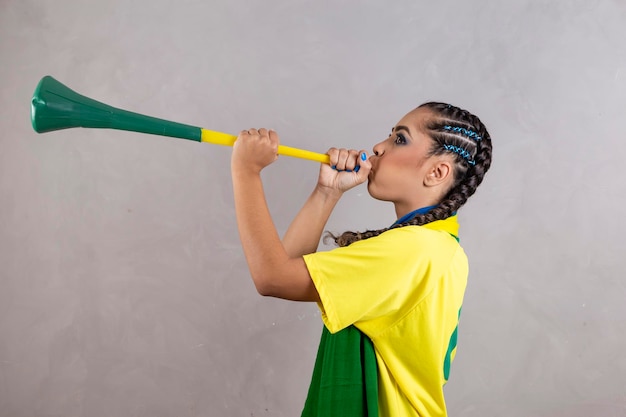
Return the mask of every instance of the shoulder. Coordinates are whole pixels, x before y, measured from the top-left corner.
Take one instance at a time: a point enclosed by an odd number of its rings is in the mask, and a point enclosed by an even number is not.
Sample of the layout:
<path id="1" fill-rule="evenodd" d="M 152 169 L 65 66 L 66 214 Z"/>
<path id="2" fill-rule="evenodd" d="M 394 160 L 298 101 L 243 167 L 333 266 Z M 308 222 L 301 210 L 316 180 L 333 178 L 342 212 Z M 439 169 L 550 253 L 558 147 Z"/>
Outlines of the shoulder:
<path id="1" fill-rule="evenodd" d="M 416 262 L 421 263 L 427 263 L 446 264 L 458 254 L 463 254 L 463 250 L 456 239 L 448 232 L 430 229 L 420 226 L 405 226 L 391 229 L 378 236 L 355 242 L 349 246 L 336 248 L 329 251 L 318 252 L 304 257 L 306 261 L 313 258 L 320 262 L 347 263 L 352 264 L 356 262 L 363 265 L 370 265 L 382 262 L 388 265 L 407 266 Z"/>
<path id="2" fill-rule="evenodd" d="M 444 230 L 434 229 L 422 226 L 405 226 L 391 229 L 376 237 L 361 241 L 355 242 L 352 246 L 356 249 L 362 247 L 374 246 L 382 250 L 386 248 L 393 248 L 396 250 L 413 250 L 416 248 L 432 250 L 439 250 L 447 248 L 452 249 L 460 248 L 460 246 L 456 238 L 450 233 Z"/>

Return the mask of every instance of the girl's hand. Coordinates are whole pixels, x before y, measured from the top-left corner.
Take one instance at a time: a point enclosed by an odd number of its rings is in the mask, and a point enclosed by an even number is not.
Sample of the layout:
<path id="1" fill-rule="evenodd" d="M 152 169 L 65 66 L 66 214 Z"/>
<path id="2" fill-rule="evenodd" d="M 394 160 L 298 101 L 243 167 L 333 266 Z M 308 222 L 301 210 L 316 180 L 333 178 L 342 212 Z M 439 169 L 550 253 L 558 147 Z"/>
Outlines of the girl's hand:
<path id="1" fill-rule="evenodd" d="M 234 144 L 231 160 L 231 168 L 233 172 L 238 171 L 246 171 L 257 174 L 264 168 L 274 162 L 278 157 L 279 136 L 275 131 L 262 128 L 260 129 L 254 129 L 244 130 L 240 132 L 237 139 Z"/>
<path id="2" fill-rule="evenodd" d="M 322 164 L 319 175 L 318 182 L 318 186 L 330 191 L 342 193 L 366 181 L 371 170 L 371 165 L 366 151 L 362 150 L 361 151 L 331 148 L 327 153 L 330 157 L 330 165 Z M 356 167 L 359 167 L 358 173 L 354 171 Z"/>

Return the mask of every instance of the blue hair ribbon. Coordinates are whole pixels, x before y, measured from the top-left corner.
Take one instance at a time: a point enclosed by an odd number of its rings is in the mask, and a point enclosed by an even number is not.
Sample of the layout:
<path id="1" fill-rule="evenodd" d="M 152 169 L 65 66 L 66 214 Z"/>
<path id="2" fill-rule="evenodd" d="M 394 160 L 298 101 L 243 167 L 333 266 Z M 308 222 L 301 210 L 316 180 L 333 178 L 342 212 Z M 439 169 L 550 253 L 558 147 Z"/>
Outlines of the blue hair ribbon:
<path id="1" fill-rule="evenodd" d="M 479 141 L 483 138 L 482 137 L 472 130 L 461 127 L 449 126 L 451 125 L 445 125 L 442 129 L 459 133 L 469 138 Z"/>
<path id="2" fill-rule="evenodd" d="M 447 150 L 457 154 L 467 161 L 467 163 L 473 166 L 475 165 L 475 161 L 472 159 L 471 155 L 467 150 L 457 146 L 453 145 L 446 144 L 442 146 Z"/>

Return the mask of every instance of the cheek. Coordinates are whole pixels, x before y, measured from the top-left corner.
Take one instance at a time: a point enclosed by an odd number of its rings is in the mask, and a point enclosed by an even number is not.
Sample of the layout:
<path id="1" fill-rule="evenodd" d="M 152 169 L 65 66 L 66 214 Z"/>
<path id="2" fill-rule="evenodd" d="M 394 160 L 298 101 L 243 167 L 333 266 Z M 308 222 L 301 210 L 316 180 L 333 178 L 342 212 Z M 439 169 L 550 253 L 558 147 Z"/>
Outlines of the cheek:
<path id="1" fill-rule="evenodd" d="M 412 154 L 405 153 L 400 155 L 394 155 L 393 159 L 389 159 L 384 167 L 384 172 L 386 177 L 400 179 L 417 174 L 421 165 L 419 158 Z"/>
<path id="2" fill-rule="evenodd" d="M 403 178 L 406 178 L 406 173 L 394 166 L 380 166 L 379 168 L 369 180 L 368 183 L 368 191 L 372 197 L 383 200 L 393 199 L 398 190 L 403 182 Z"/>
<path id="3" fill-rule="evenodd" d="M 423 165 L 424 160 L 421 154 L 416 152 L 411 153 L 406 153 L 396 159 L 396 166 L 400 169 L 407 171 L 411 171 L 411 170 L 415 171 L 419 170 L 420 166 Z"/>
<path id="4" fill-rule="evenodd" d="M 419 179 L 422 175 L 423 162 L 415 155 L 396 155 L 380 164 L 374 175 L 368 184 L 368 190 L 373 197 L 380 197 L 384 199 L 395 198 L 409 192 L 415 192 L 416 188 L 419 188 Z"/>
<path id="5" fill-rule="evenodd" d="M 375 180 L 370 180 L 367 185 L 367 189 L 370 196 L 375 199 L 382 201 L 388 201 L 390 198 L 387 192 L 384 191 L 388 189 L 387 188 L 378 184 Z"/>

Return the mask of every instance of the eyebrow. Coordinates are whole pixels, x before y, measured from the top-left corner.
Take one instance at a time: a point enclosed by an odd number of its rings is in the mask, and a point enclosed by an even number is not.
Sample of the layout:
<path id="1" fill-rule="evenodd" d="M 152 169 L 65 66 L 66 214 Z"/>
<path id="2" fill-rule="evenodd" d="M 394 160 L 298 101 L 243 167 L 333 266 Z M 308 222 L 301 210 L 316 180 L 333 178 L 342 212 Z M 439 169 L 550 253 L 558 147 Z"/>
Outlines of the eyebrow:
<path id="1" fill-rule="evenodd" d="M 399 126 L 392 127 L 391 131 L 393 132 L 399 130 L 405 130 L 410 133 L 410 132 L 409 128 L 403 125 L 397 125 Z"/>

